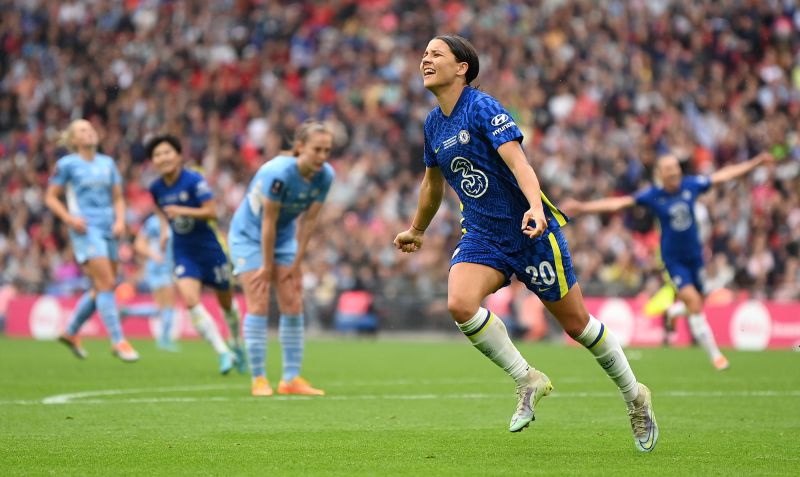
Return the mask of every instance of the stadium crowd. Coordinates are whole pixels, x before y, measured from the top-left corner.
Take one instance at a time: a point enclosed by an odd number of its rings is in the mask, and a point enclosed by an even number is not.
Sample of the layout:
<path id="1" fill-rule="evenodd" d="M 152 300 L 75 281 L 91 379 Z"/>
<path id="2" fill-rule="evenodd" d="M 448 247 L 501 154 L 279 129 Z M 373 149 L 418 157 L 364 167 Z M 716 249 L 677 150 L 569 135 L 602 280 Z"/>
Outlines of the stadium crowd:
<path id="1" fill-rule="evenodd" d="M 424 88 L 417 69 L 425 44 L 436 33 L 453 32 L 471 39 L 482 54 L 478 86 L 506 104 L 526 136 L 524 147 L 551 199 L 586 199 L 631 193 L 648 183 L 656 156 L 668 151 L 678 156 L 687 173 L 706 173 L 769 149 L 779 160 L 775 166 L 705 194 L 697 214 L 705 232 L 708 285 L 779 300 L 800 299 L 800 9 L 790 0 L 708 0 L 689 2 L 666 0 L 475 0 L 316 0 L 305 2 L 253 0 L 181 1 L 173 0 L 80 1 L 0 0 L 0 276 L 0 282 L 28 292 L 72 293 L 83 285 L 66 238 L 66 229 L 43 206 L 43 192 L 55 161 L 64 152 L 57 143 L 58 133 L 74 118 L 89 118 L 101 134 L 101 150 L 115 158 L 124 177 L 130 230 L 133 234 L 153 208 L 147 187 L 155 175 L 142 144 L 155 133 L 170 132 L 183 138 L 186 158 L 202 168 L 216 190 L 222 230 L 241 200 L 253 171 L 283 148 L 295 127 L 309 116 L 326 120 L 336 131 L 337 148 L 331 162 L 338 174 L 308 256 L 304 282 L 311 308 L 330 311 L 342 290 L 365 289 L 375 294 L 376 304 L 413 325 L 433 314 L 445 315 L 446 265 L 460 233 L 458 202 L 449 193 L 420 253 L 405 257 L 391 246 L 395 234 L 408 226 L 423 168 L 422 124 L 434 101 Z M 579 279 L 587 295 L 629 295 L 652 292 L 660 286 L 656 228 L 650 215 L 638 209 L 617 216 L 580 218 L 565 228 Z M 130 246 L 121 249 L 126 280 L 136 280 L 139 272 Z"/>

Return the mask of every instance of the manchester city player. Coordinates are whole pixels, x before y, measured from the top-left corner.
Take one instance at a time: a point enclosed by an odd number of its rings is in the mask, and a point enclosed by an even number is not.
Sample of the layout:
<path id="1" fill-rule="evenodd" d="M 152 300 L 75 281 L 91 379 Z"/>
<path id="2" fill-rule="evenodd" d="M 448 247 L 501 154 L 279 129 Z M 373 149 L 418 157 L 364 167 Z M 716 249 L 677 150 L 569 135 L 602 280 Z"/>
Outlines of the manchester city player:
<path id="1" fill-rule="evenodd" d="M 685 305 L 690 330 L 697 343 L 707 352 L 715 368 L 722 370 L 729 368 L 728 359 L 720 352 L 703 311 L 704 302 L 702 277 L 703 261 L 703 247 L 700 241 L 694 211 L 696 198 L 714 185 L 741 177 L 760 165 L 772 161 L 772 155 L 763 153 L 748 161 L 725 167 L 707 176 L 683 176 L 678 159 L 671 155 L 659 157 L 655 169 L 656 177 L 661 185 L 650 187 L 634 195 L 609 198 L 586 202 L 568 201 L 564 208 L 572 214 L 583 214 L 616 212 L 638 204 L 651 209 L 659 220 L 661 233 L 660 248 L 662 260 L 666 274 L 677 291 L 677 297 Z"/>
<path id="2" fill-rule="evenodd" d="M 656 444 L 658 432 L 651 405 L 650 390 L 637 381 L 615 336 L 586 310 L 573 270 L 567 245 L 560 229 L 568 220 L 541 192 L 538 180 L 521 147 L 522 134 L 511 116 L 496 99 L 469 85 L 479 73 L 478 54 L 466 39 L 453 35 L 441 35 L 431 40 L 425 49 L 420 66 L 424 86 L 436 96 L 438 106 L 428 116 L 424 125 L 424 159 L 426 167 L 415 216 L 409 229 L 397 235 L 393 243 L 404 252 L 416 252 L 422 247 L 425 232 L 441 203 L 446 180 L 459 196 L 463 208 L 462 238 L 452 255 L 448 284 L 448 310 L 462 331 L 479 351 L 508 373 L 517 383 L 518 404 L 509 426 L 511 432 L 521 431 L 534 420 L 534 408 L 538 401 L 552 390 L 551 381 L 545 374 L 529 366 L 510 339 L 502 320 L 480 305 L 488 295 L 508 284 L 512 273 L 539 297 L 569 335 L 588 349 L 619 388 L 628 406 L 636 449 L 650 452 Z"/>
<path id="3" fill-rule="evenodd" d="M 68 225 L 70 238 L 76 260 L 91 280 L 92 290 L 86 292 L 80 299 L 69 324 L 59 340 L 70 348 L 75 355 L 83 360 L 88 354 L 81 345 L 77 335 L 80 328 L 97 309 L 111 338 L 113 354 L 124 361 L 131 362 L 138 360 L 139 355 L 124 338 L 114 293 L 118 256 L 118 241 L 125 229 L 125 208 L 121 176 L 112 158 L 97 152 L 98 135 L 91 123 L 85 120 L 74 120 L 65 132 L 64 142 L 72 152 L 57 161 L 54 175 L 50 179 L 45 196 L 45 204 L 61 220 Z M 63 193 L 66 197 L 66 205 L 59 199 Z"/>
<path id="4" fill-rule="evenodd" d="M 283 375 L 278 387 L 278 394 L 324 395 L 324 391 L 312 387 L 300 374 L 304 347 L 304 325 L 301 290 L 301 263 L 334 176 L 333 168 L 326 162 L 330 155 L 334 138 L 327 127 L 317 121 L 308 121 L 301 125 L 296 133 L 293 155 L 277 156 L 262 166 L 252 179 L 245 199 L 234 214 L 229 233 L 229 240 L 235 273 L 240 279 L 244 290 L 247 308 L 244 324 L 244 336 L 252 374 L 252 395 L 257 396 L 269 396 L 274 393 L 266 377 L 266 362 L 267 324 L 270 284 L 275 287 L 280 312 L 279 333 L 283 357 Z"/>
<path id="5" fill-rule="evenodd" d="M 161 328 L 157 340 L 157 346 L 161 349 L 169 351 L 177 351 L 177 347 L 172 340 L 176 300 L 173 276 L 174 263 L 171 231 L 167 228 L 168 241 L 163 251 L 161 248 L 161 222 L 157 214 L 152 214 L 143 223 L 134 241 L 133 247 L 135 252 L 145 259 L 143 270 L 144 280 L 155 301 L 155 307 L 151 304 L 123 306 L 120 311 L 123 318 L 130 316 L 156 317 L 160 319 Z"/>
<path id="6" fill-rule="evenodd" d="M 179 292 L 188 310 L 193 323 L 200 334 L 211 343 L 220 358 L 220 372 L 225 375 L 237 364 L 240 371 L 244 371 L 244 357 L 238 342 L 239 332 L 239 321 L 238 310 L 233 299 L 230 277 L 230 264 L 222 241 L 216 229 L 216 209 L 214 197 L 209 185 L 201 174 L 183 167 L 181 156 L 181 144 L 175 136 L 166 135 L 153 138 L 147 145 L 146 149 L 161 177 L 151 185 L 150 191 L 158 207 L 157 212 L 161 221 L 161 249 L 165 249 L 168 238 L 167 227 L 172 229 L 174 272 Z M 211 315 L 200 301 L 203 283 L 214 288 L 231 334 L 233 353 L 223 339 Z"/>

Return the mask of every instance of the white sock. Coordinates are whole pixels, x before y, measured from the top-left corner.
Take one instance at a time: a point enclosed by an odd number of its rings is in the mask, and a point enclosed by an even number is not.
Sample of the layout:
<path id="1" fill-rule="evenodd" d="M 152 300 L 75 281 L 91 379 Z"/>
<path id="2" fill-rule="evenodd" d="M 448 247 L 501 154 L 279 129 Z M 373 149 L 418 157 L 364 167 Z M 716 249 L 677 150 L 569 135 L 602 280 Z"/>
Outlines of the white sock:
<path id="1" fill-rule="evenodd" d="M 669 319 L 673 319 L 677 317 L 684 316 L 687 314 L 687 308 L 684 302 L 680 301 L 677 301 L 667 309 L 666 314 Z"/>
<path id="2" fill-rule="evenodd" d="M 479 350 L 493 362 L 506 371 L 515 381 L 519 386 L 527 380 L 529 365 L 519 352 L 508 335 L 507 330 L 501 319 L 486 309 L 481 307 L 471 319 L 464 323 L 458 325 L 461 330 L 478 350 Z"/>
<path id="3" fill-rule="evenodd" d="M 703 312 L 695 314 L 690 314 L 688 317 L 688 322 L 691 333 L 697 342 L 708 354 L 712 361 L 714 361 L 722 355 L 716 343 L 715 339 L 707 321 L 705 314 Z"/>
<path id="4" fill-rule="evenodd" d="M 190 316 L 195 327 L 201 336 L 211 343 L 212 346 L 218 354 L 230 351 L 223 339 L 212 317 L 205 307 L 200 302 L 189 310 Z"/>
<path id="5" fill-rule="evenodd" d="M 230 342 L 232 346 L 237 347 L 241 346 L 240 333 L 240 313 L 238 303 L 235 298 L 232 301 L 232 307 L 228 310 L 223 310 L 223 314 L 229 330 L 230 336 Z"/>
<path id="6" fill-rule="evenodd" d="M 618 341 L 612 332 L 600 321 L 590 315 L 589 321 L 582 333 L 575 339 L 593 354 L 600 365 L 619 388 L 626 402 L 633 402 L 638 395 L 638 388 L 637 381 L 631 369 L 627 359 Z"/>

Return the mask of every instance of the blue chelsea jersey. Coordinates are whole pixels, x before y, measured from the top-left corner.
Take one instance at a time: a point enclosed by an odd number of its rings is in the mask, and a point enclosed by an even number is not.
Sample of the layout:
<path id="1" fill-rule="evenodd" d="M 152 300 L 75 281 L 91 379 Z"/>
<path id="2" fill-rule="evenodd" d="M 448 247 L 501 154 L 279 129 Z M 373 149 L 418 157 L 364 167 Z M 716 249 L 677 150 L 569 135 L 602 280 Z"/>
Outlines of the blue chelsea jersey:
<path id="1" fill-rule="evenodd" d="M 93 161 L 87 161 L 77 154 L 70 154 L 59 159 L 56 164 L 55 172 L 48 182 L 64 188 L 67 208 L 70 214 L 83 218 L 88 226 L 103 229 L 110 229 L 115 219 L 113 205 L 113 186 L 122 184 L 121 176 L 112 158 L 103 154 L 96 154 Z"/>
<path id="2" fill-rule="evenodd" d="M 508 250 L 520 250 L 530 244 L 530 239 L 521 232 L 522 217 L 530 207 L 513 174 L 498 153 L 497 148 L 509 141 L 523 142 L 523 135 L 512 117 L 494 97 L 471 87 L 465 87 L 450 116 L 445 116 L 438 106 L 429 114 L 424 125 L 425 144 L 424 149 L 424 159 L 426 167 L 439 167 L 444 177 L 460 198 L 463 216 L 462 221 L 462 233 L 479 236 L 495 243 Z M 566 224 L 568 220 L 542 193 L 542 200 L 550 231 Z"/>
<path id="3" fill-rule="evenodd" d="M 702 246 L 699 239 L 699 235 L 694 212 L 694 206 L 697 197 L 710 188 L 711 182 L 709 176 L 687 176 L 682 179 L 679 190 L 672 194 L 659 187 L 650 187 L 636 194 L 635 199 L 636 203 L 650 208 L 658 218 L 661 230 L 661 252 L 663 260 L 685 260 L 702 259 Z"/>
<path id="4" fill-rule="evenodd" d="M 326 163 L 310 180 L 306 180 L 301 174 L 297 165 L 297 159 L 292 156 L 277 156 L 260 167 L 252 179 L 245 199 L 235 213 L 231 223 L 230 233 L 260 242 L 261 236 L 263 212 L 262 207 L 264 198 L 281 203 L 280 210 L 276 225 L 278 241 L 295 236 L 296 218 L 314 202 L 324 202 L 335 176 L 333 167 Z"/>
<path id="5" fill-rule="evenodd" d="M 183 168 L 180 173 L 177 180 L 171 185 L 167 185 L 163 178 L 157 179 L 150 187 L 150 191 L 156 203 L 160 209 L 170 205 L 176 205 L 195 208 L 201 207 L 202 203 L 214 197 L 209 185 L 203 176 L 197 172 Z M 180 216 L 169 220 L 172 233 L 173 247 L 175 255 L 187 250 L 224 248 L 223 243 L 220 238 L 214 220 L 200 220 L 184 216 Z"/>

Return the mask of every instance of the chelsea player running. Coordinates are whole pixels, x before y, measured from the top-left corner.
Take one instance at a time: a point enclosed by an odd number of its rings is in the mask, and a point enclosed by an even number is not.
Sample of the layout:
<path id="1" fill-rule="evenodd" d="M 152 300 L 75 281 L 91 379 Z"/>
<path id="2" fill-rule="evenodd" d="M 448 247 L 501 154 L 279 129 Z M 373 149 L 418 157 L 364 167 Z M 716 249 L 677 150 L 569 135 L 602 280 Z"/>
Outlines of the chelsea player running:
<path id="1" fill-rule="evenodd" d="M 227 374 L 236 364 L 241 373 L 245 370 L 244 355 L 239 344 L 239 315 L 233 295 L 230 277 L 230 264 L 222 241 L 216 229 L 216 209 L 214 197 L 209 185 L 201 174 L 183 167 L 180 141 L 170 134 L 151 138 L 145 149 L 161 176 L 150 186 L 150 191 L 158 207 L 157 212 L 161 222 L 161 249 L 165 251 L 168 238 L 167 227 L 172 229 L 174 272 L 179 292 L 199 333 L 212 344 L 220 359 L 220 373 Z M 203 283 L 214 288 L 231 334 L 233 353 L 223 339 L 211 315 L 200 301 Z"/>
<path id="2" fill-rule="evenodd" d="M 260 167 L 251 181 L 246 198 L 234 214 L 229 233 L 229 242 L 234 265 L 234 274 L 240 278 L 244 290 L 247 309 L 244 324 L 244 335 L 252 376 L 251 392 L 255 396 L 269 396 L 274 393 L 266 377 L 266 358 L 267 326 L 270 284 L 275 287 L 280 311 L 279 333 L 283 357 L 283 375 L 278 387 L 278 394 L 324 395 L 324 391 L 312 387 L 300 374 L 304 348 L 304 322 L 302 310 L 301 263 L 324 202 L 334 177 L 334 169 L 327 163 L 333 144 L 333 135 L 325 125 L 316 121 L 307 121 L 298 128 L 295 138 L 293 156 L 285 155 L 277 156 Z"/>
<path id="3" fill-rule="evenodd" d="M 89 355 L 81 345 L 77 335 L 80 328 L 97 309 L 112 340 L 112 353 L 123 361 L 132 362 L 139 359 L 139 355 L 124 338 L 114 293 L 118 256 L 118 241 L 125 229 L 125 208 L 121 176 L 112 158 L 97 152 L 98 134 L 89 121 L 81 119 L 72 122 L 64 134 L 63 141 L 72 152 L 57 161 L 54 175 L 50 179 L 45 195 L 45 204 L 61 220 L 67 224 L 75 258 L 91 281 L 93 287 L 81 297 L 66 329 L 59 339 L 79 358 L 84 359 Z M 62 193 L 66 195 L 66 205 L 59 200 Z"/>
<path id="4" fill-rule="evenodd" d="M 657 160 L 655 174 L 660 185 L 650 187 L 636 194 L 585 202 L 565 201 L 564 209 L 572 215 L 612 212 L 616 212 L 638 204 L 651 209 L 658 219 L 661 231 L 660 250 L 665 273 L 677 292 L 677 297 L 685 306 L 684 313 L 688 311 L 688 322 L 691 333 L 697 342 L 707 353 L 716 370 L 726 370 L 730 364 L 718 347 L 703 310 L 704 305 L 702 276 L 703 262 L 703 247 L 700 241 L 694 210 L 697 197 L 708 190 L 711 186 L 741 177 L 760 165 L 773 161 L 771 154 L 763 153 L 748 161 L 725 167 L 707 176 L 683 176 L 679 162 L 673 155 L 662 156 Z"/>
<path id="5" fill-rule="evenodd" d="M 511 275 L 515 275 L 538 296 L 570 336 L 588 349 L 619 388 L 626 402 L 637 450 L 650 452 L 658 439 L 658 428 L 653 414 L 649 389 L 637 381 L 615 336 L 586 310 L 573 270 L 567 245 L 560 229 L 568 220 L 541 192 L 538 180 L 521 147 L 522 135 L 514 120 L 496 99 L 470 86 L 479 73 L 478 54 L 465 38 L 453 35 L 440 35 L 431 40 L 424 52 L 420 66 L 424 86 L 435 95 L 438 105 L 428 116 L 424 125 L 424 159 L 426 167 L 415 216 L 409 229 L 397 235 L 393 243 L 404 252 L 416 252 L 422 247 L 425 232 L 442 202 L 445 180 L 457 192 L 463 206 L 462 237 L 452 256 L 448 284 L 448 310 L 461 330 L 478 350 L 509 374 L 517 384 L 518 405 L 509 425 L 510 432 L 522 431 L 534 420 L 534 409 L 538 401 L 552 390 L 551 381 L 545 374 L 531 367 L 513 344 L 502 321 L 480 304 L 488 295 L 509 284 Z"/>

